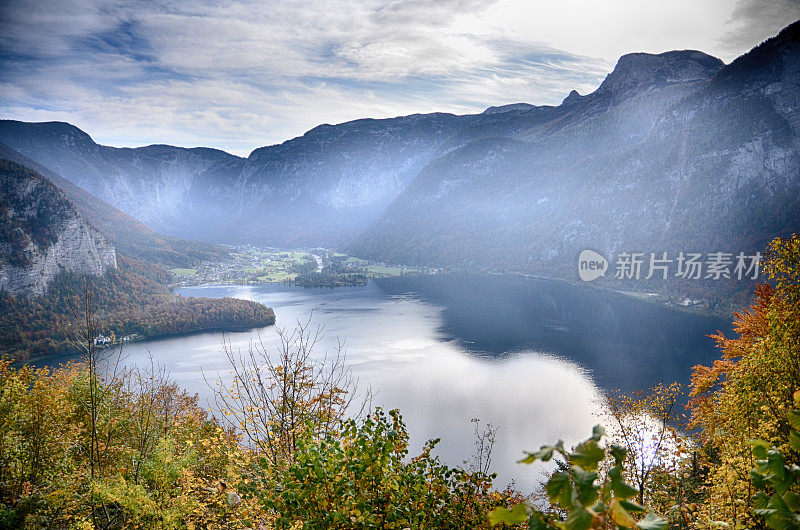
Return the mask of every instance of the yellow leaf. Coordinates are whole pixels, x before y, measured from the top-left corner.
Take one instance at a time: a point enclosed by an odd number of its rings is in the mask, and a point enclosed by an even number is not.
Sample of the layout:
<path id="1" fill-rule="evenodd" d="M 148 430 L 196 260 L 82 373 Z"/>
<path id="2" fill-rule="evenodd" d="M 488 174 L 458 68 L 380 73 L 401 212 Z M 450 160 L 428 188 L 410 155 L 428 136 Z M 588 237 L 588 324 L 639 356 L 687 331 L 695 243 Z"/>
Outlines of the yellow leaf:
<path id="1" fill-rule="evenodd" d="M 630 516 L 623 506 L 619 502 L 615 497 L 610 504 L 611 514 L 614 521 L 619 527 L 632 528 L 636 523 L 634 519 Z"/>

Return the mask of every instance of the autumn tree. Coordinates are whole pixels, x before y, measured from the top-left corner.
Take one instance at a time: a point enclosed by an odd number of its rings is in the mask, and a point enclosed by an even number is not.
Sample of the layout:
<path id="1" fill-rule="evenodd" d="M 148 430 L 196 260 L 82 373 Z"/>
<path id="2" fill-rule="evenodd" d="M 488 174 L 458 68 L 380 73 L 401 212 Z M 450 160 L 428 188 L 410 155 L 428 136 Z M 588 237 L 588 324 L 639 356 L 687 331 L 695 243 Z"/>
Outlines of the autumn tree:
<path id="1" fill-rule="evenodd" d="M 356 415 L 363 410 L 370 397 L 367 391 L 358 410 L 349 410 L 357 396 L 357 382 L 346 363 L 341 344 L 330 356 L 326 353 L 316 356 L 322 337 L 322 328 L 310 326 L 311 317 L 307 321 L 298 323 L 294 330 L 278 329 L 279 347 L 273 352 L 260 340 L 250 343 L 247 352 L 235 351 L 226 343 L 224 350 L 231 366 L 230 381 L 218 380 L 210 386 L 215 390 L 216 409 L 221 413 L 221 423 L 243 434 L 248 445 L 258 451 L 274 465 L 290 463 L 297 448 L 299 434 L 311 426 L 315 439 L 320 439 L 337 429 L 347 414 Z"/>
<path id="2" fill-rule="evenodd" d="M 638 502 L 643 505 L 646 501 L 652 504 L 654 497 L 664 496 L 664 480 L 670 477 L 675 477 L 682 460 L 683 438 L 678 430 L 680 420 L 676 412 L 678 398 L 681 394 L 681 386 L 677 382 L 667 386 L 657 385 L 647 391 L 637 391 L 627 394 L 618 391 L 607 395 L 605 415 L 611 426 L 610 437 L 613 442 L 627 449 L 625 468 L 627 478 L 638 490 Z M 660 504 L 672 504 L 671 500 Z"/>
<path id="3" fill-rule="evenodd" d="M 796 459 L 798 454 L 789 452 L 790 425 L 787 419 L 791 409 L 793 395 L 800 387 L 800 234 L 787 239 L 779 238 L 772 241 L 763 270 L 774 285 L 763 284 L 757 288 L 755 302 L 749 309 L 735 315 L 734 328 L 738 336 L 730 337 L 720 333 L 713 336 L 723 355 L 710 366 L 696 366 L 693 371 L 690 397 L 691 425 L 700 429 L 700 436 L 711 468 L 706 502 L 697 524 L 706 526 L 720 523 L 732 528 L 751 527 L 759 523 L 753 515 L 753 487 L 751 471 L 756 464 L 749 441 L 759 439 L 783 452 L 790 459 Z"/>

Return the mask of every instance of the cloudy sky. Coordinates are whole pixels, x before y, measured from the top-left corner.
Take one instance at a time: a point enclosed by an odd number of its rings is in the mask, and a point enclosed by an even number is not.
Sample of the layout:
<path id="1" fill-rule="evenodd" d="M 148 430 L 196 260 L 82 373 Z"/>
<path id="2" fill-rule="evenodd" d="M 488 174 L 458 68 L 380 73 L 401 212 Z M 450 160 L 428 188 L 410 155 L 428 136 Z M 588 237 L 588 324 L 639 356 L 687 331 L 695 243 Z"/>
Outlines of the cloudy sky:
<path id="1" fill-rule="evenodd" d="M 63 120 L 81 127 L 101 143 L 125 147 L 161 143 L 188 146 L 214 146 L 245 156 L 255 147 L 282 142 L 322 123 L 337 123 L 362 117 L 386 117 L 422 112 L 478 113 L 488 106 L 523 101 L 536 104 L 558 104 L 573 88 L 584 94 L 596 88 L 622 54 L 635 51 L 660 52 L 675 49 L 700 49 L 728 62 L 800 17 L 800 3 L 795 0 L 482 0 L 382 1 L 376 0 L 190 1 L 2 0 L 0 7 L 0 117 L 32 121 Z"/>

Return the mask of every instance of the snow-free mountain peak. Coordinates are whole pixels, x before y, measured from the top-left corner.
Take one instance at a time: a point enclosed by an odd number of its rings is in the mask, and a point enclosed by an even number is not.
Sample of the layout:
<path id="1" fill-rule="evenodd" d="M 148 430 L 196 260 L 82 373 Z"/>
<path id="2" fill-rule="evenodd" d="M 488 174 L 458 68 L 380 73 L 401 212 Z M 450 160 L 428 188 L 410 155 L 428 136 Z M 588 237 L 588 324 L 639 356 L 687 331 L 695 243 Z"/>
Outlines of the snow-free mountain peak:
<path id="1" fill-rule="evenodd" d="M 650 88 L 682 83 L 706 80 L 714 76 L 724 65 L 721 60 L 700 51 L 691 50 L 672 51 L 659 54 L 639 53 L 632 53 L 624 55 L 619 59 L 613 71 L 607 76 L 598 89 L 598 93 L 611 92 L 615 94 L 628 96 L 640 93 Z"/>
<path id="2" fill-rule="evenodd" d="M 527 111 L 532 110 L 536 108 L 536 106 L 528 103 L 524 103 L 517 103 L 498 106 L 492 106 L 483 111 L 483 114 L 489 115 L 494 114 L 499 114 L 508 112 Z"/>

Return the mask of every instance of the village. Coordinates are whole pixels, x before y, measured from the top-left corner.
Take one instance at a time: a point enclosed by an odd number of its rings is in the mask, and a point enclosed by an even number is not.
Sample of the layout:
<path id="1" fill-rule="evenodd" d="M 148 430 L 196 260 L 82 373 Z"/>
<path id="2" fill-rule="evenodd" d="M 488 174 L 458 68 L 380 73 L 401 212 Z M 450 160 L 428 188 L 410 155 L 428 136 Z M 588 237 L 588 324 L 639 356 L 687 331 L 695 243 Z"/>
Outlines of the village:
<path id="1" fill-rule="evenodd" d="M 387 264 L 382 262 L 373 262 L 324 248 L 286 250 L 268 247 L 264 248 L 251 245 L 230 246 L 229 259 L 219 262 L 205 261 L 190 269 L 178 268 L 170 270 L 174 277 L 173 287 L 181 287 L 214 284 L 229 284 L 252 285 L 272 283 L 294 284 L 308 286 L 327 286 L 362 285 L 375 278 L 413 274 L 434 274 L 438 269 Z"/>

